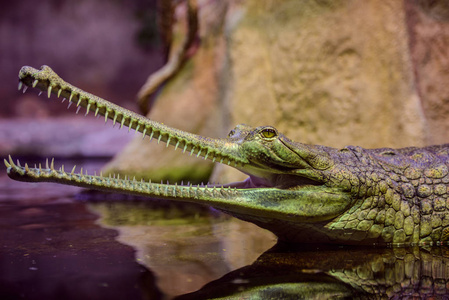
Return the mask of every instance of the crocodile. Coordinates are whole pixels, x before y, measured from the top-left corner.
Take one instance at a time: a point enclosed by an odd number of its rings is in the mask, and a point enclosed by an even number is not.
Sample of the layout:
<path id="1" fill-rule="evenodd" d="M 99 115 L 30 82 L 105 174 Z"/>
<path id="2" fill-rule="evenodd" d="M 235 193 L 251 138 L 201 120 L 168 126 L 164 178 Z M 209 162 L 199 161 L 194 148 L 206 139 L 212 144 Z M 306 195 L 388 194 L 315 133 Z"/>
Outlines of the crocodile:
<path id="1" fill-rule="evenodd" d="M 64 81 L 49 66 L 42 66 L 39 70 L 25 65 L 19 72 L 19 90 L 32 87 L 66 100 L 78 107 L 77 112 L 82 107 L 96 116 L 104 116 L 106 122 L 111 119 L 114 125 L 119 124 L 142 134 L 142 138 L 148 137 L 192 155 L 234 167 L 249 176 L 245 181 L 225 184 L 209 184 L 203 185 L 154 183 L 116 176 L 90 175 L 83 172 L 65 171 L 63 166 L 55 168 L 53 160 L 44 166 L 22 166 L 19 161 L 5 160 L 9 177 L 16 180 L 38 182 L 53 182 L 107 191 L 197 203 L 210 206 L 243 220 L 251 222 L 274 233 L 282 243 L 329 243 L 363 245 L 418 245 L 447 244 L 449 237 L 449 200 L 448 196 L 449 178 L 449 144 L 424 147 L 366 149 L 354 146 L 347 146 L 341 149 L 292 141 L 272 126 L 253 127 L 246 125 L 238 125 L 224 138 L 205 137 L 173 128 L 135 113 L 82 90 Z"/>

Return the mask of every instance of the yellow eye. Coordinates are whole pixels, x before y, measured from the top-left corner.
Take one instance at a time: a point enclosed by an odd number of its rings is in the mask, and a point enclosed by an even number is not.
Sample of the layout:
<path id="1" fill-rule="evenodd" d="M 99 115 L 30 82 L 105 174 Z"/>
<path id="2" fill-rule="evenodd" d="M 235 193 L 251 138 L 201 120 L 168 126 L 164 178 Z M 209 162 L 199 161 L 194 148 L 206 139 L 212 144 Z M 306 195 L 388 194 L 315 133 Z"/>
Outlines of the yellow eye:
<path id="1" fill-rule="evenodd" d="M 277 136 L 277 134 L 276 130 L 275 130 L 271 128 L 266 128 L 261 131 L 261 133 L 262 137 L 268 139 L 269 139 L 273 138 Z"/>

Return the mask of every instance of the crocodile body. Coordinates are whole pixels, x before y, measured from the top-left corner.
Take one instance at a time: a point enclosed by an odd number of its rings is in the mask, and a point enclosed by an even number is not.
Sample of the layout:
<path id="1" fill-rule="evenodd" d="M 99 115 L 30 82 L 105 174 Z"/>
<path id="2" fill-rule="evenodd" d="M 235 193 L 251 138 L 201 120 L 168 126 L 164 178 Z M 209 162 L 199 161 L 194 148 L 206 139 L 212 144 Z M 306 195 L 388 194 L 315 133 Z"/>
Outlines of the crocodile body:
<path id="1" fill-rule="evenodd" d="M 65 82 L 46 65 L 39 70 L 24 66 L 19 73 L 19 88 L 30 86 L 66 99 L 77 106 L 86 108 L 86 114 L 90 112 L 108 119 L 141 133 L 143 138 L 148 136 L 189 154 L 232 166 L 249 175 L 247 181 L 221 185 L 202 186 L 159 184 L 119 178 L 91 175 L 55 169 L 53 162 L 44 167 L 31 167 L 5 160 L 10 178 L 25 181 L 48 181 L 90 188 L 198 203 L 212 206 L 243 220 L 252 222 L 275 233 L 281 241 L 292 243 L 389 244 L 397 245 L 446 243 L 449 236 L 449 211 L 448 186 L 449 144 L 419 148 L 414 147 L 399 149 L 366 149 L 350 146 L 340 149 L 294 142 L 269 125 L 255 128 L 245 125 L 239 125 L 229 133 L 228 137 L 217 139 L 199 136 L 173 128 L 146 118 L 77 88 Z"/>

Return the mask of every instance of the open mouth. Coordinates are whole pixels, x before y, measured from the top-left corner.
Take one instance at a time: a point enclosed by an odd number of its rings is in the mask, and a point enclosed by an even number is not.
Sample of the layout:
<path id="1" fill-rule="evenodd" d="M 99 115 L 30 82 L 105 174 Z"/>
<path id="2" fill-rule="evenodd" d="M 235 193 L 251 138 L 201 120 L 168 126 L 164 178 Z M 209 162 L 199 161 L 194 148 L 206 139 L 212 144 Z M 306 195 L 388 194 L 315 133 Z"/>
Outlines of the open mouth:
<path id="1" fill-rule="evenodd" d="M 80 112 L 81 107 L 86 108 L 85 117 L 91 112 L 97 117 L 104 116 L 106 122 L 112 119 L 113 125 L 118 124 L 122 127 L 126 127 L 142 133 L 142 138 L 156 139 L 158 143 L 162 141 L 168 146 L 170 144 L 184 153 L 223 164 L 232 166 L 245 172 L 250 163 L 246 158 L 241 156 L 236 149 L 228 139 L 218 139 L 206 138 L 174 129 L 162 124 L 153 121 L 93 95 L 85 92 L 65 82 L 46 65 L 39 70 L 29 67 L 23 67 L 19 74 L 19 90 L 26 91 L 29 86 L 40 90 L 40 95 L 44 90 L 49 98 L 53 92 L 63 102 L 68 101 L 68 109 L 72 105 L 76 105 L 76 114 Z M 207 184 L 206 187 L 244 189 L 267 188 L 296 189 L 302 186 L 321 185 L 319 181 L 296 175 L 291 175 L 287 169 L 285 174 L 271 174 L 267 171 L 262 178 L 248 172 L 249 176 L 245 181 L 226 184 Z M 64 165 L 58 170 L 54 170 L 54 163 L 47 163 L 45 168 L 39 167 L 31 168 L 27 165 L 21 167 L 19 161 L 16 165 L 11 158 L 4 163 L 10 167 L 10 176 L 20 180 L 30 179 L 44 176 L 44 170 L 51 173 L 58 172 L 59 176 L 66 177 L 84 176 L 83 171 L 77 174 L 73 168 L 71 172 L 64 172 Z M 119 179 L 118 175 L 112 175 L 110 179 Z M 99 177 L 95 173 L 93 178 Z M 285 142 L 285 147 L 290 148 Z"/>
<path id="2" fill-rule="evenodd" d="M 112 119 L 113 125 L 118 124 L 120 128 L 128 127 L 128 131 L 133 130 L 142 134 L 142 139 L 146 137 L 151 140 L 155 139 L 157 143 L 164 142 L 166 146 L 170 145 L 184 153 L 234 167 L 243 167 L 247 162 L 230 151 L 219 151 L 217 147 L 224 143 L 222 139 L 211 139 L 198 136 L 171 128 L 163 124 L 151 120 L 79 89 L 65 82 L 46 65 L 39 70 L 29 67 L 23 67 L 19 74 L 19 84 L 18 89 L 24 92 L 30 87 L 40 90 L 39 95 L 45 92 L 49 99 L 53 93 L 62 103 L 67 102 L 69 107 L 76 106 L 76 115 L 80 112 L 81 108 L 85 108 L 84 117 L 91 113 L 97 117 L 104 116 L 106 122 Z M 63 166 L 56 170 L 53 162 L 47 162 L 44 167 L 42 165 L 31 167 L 26 164 L 22 167 L 19 161 L 15 164 L 11 157 L 4 162 L 8 169 L 8 173 L 11 178 L 24 181 L 44 181 L 52 176 L 76 181 L 80 181 L 82 176 L 91 176 L 90 181 L 120 181 L 120 175 L 109 175 L 105 177 L 101 174 L 89 175 L 82 170 L 77 174 L 75 167 L 67 172 Z M 255 187 L 241 182 L 240 184 L 229 184 L 222 185 L 214 184 L 201 184 L 206 188 L 217 187 L 230 189 L 239 187 Z M 135 181 L 128 177 L 124 180 Z M 60 181 L 56 177 L 54 181 Z"/>
<path id="3" fill-rule="evenodd" d="M 119 124 L 142 134 L 142 138 L 148 137 L 164 143 L 191 155 L 234 167 L 250 177 L 242 182 L 223 184 L 208 184 L 204 185 L 157 183 L 126 177 L 121 179 L 119 175 L 87 174 L 82 169 L 78 172 L 73 168 L 67 172 L 64 166 L 56 168 L 53 161 L 32 168 L 26 164 L 15 163 L 11 157 L 5 163 L 9 177 L 18 181 L 51 182 L 93 189 L 151 197 L 184 201 L 212 206 L 250 221 L 259 218 L 264 218 L 302 222 L 322 221 L 336 216 L 346 209 L 352 200 L 350 195 L 338 188 L 329 187 L 324 184 L 325 179 L 319 170 L 314 170 L 301 156 L 312 157 L 316 154 L 301 153 L 291 149 L 281 156 L 293 161 L 291 165 L 278 155 L 273 157 L 257 154 L 253 157 L 254 149 L 250 148 L 250 155 L 241 149 L 242 141 L 247 142 L 246 138 L 238 139 L 242 136 L 252 137 L 257 133 L 259 138 L 267 142 L 276 140 L 277 131 L 272 127 L 244 128 L 235 136 L 221 139 L 209 138 L 182 131 L 154 121 L 77 88 L 64 81 L 46 65 L 39 70 L 29 67 L 23 67 L 19 74 L 19 89 L 30 87 L 46 92 L 47 96 L 54 94 L 63 102 L 68 101 L 70 105 L 75 105 L 78 113 L 81 107 L 86 109 L 85 115 L 92 113 L 96 116 L 103 116 L 106 122 L 111 119 L 114 124 Z M 248 155 L 257 160 L 252 163 Z M 284 147 L 278 142 L 277 146 Z"/>

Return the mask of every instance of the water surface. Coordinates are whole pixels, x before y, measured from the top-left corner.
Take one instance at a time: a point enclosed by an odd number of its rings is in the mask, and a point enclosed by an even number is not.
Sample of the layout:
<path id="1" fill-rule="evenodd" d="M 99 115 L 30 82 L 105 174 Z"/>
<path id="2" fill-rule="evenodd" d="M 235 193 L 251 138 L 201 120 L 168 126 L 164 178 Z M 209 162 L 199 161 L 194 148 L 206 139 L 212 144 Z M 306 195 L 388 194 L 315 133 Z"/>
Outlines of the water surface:
<path id="1" fill-rule="evenodd" d="M 274 245 L 276 240 L 272 234 L 253 225 L 227 216 L 206 207 L 154 199 L 144 199 L 115 194 L 102 194 L 86 192 L 78 188 L 52 184 L 23 183 L 10 180 L 2 170 L 0 182 L 0 299 L 276 299 L 390 299 L 399 298 L 422 299 L 448 299 L 449 253 L 447 248 L 399 248 L 300 246 L 294 249 Z M 81 166 L 89 170 L 100 170 L 103 160 L 64 162 Z"/>

